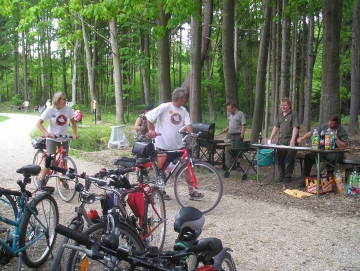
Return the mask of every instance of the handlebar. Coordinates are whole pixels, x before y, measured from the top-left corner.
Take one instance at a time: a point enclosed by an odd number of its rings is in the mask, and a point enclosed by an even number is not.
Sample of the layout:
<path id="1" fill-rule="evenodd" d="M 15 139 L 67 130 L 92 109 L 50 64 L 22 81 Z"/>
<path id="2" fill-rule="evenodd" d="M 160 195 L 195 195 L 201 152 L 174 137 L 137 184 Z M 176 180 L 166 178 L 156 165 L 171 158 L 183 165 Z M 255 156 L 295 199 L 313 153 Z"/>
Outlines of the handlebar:
<path id="1" fill-rule="evenodd" d="M 55 229 L 56 232 L 74 240 L 81 245 L 86 246 L 86 248 L 72 245 L 62 245 L 65 247 L 84 252 L 89 257 L 95 259 L 105 259 L 107 256 L 99 252 L 101 251 L 121 259 L 139 267 L 145 267 L 154 270 L 168 271 L 173 269 L 173 268 L 160 265 L 158 259 L 180 258 L 198 253 L 205 252 L 222 245 L 220 239 L 216 238 L 208 238 L 202 239 L 190 246 L 180 251 L 171 251 L 160 254 L 156 253 L 151 253 L 151 251 L 130 251 L 130 248 L 122 246 L 118 246 L 116 249 L 112 249 L 105 245 L 104 242 L 78 231 L 71 229 L 60 224 L 58 224 Z M 156 260 L 153 263 L 152 260 Z"/>

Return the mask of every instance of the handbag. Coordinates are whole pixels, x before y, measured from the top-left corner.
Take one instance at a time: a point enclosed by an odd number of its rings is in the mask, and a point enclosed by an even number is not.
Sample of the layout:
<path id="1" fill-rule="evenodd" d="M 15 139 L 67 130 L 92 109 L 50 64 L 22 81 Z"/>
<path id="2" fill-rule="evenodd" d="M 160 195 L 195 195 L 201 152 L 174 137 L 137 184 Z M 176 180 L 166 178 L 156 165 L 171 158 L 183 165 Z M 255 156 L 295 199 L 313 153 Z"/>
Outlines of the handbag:
<path id="1" fill-rule="evenodd" d="M 154 144 L 151 141 L 150 143 L 146 142 L 136 142 L 133 147 L 132 152 L 133 154 L 138 155 L 146 156 L 150 156 L 155 150 Z"/>

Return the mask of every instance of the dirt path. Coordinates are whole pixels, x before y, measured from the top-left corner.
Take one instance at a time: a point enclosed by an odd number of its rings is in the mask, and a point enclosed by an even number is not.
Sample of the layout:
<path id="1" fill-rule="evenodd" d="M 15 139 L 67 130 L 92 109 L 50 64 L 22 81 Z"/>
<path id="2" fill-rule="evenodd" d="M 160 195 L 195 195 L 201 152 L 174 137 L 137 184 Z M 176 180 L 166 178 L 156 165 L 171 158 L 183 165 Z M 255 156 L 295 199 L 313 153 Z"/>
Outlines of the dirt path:
<path id="1" fill-rule="evenodd" d="M 341 208 L 350 205 L 359 206 L 359 200 L 336 196 L 306 199 L 302 200 L 284 195 L 282 185 L 269 183 L 258 187 L 252 180 L 240 181 L 241 176 L 234 171 L 231 179 L 224 179 L 224 183 L 226 192 L 218 207 L 207 215 L 202 237 L 208 237 L 212 236 L 221 238 L 224 245 L 233 249 L 233 254 L 239 270 L 340 270 L 353 271 L 360 270 L 360 259 L 358 255 L 360 250 L 360 230 L 359 213 L 352 211 L 345 216 L 340 214 Z M 15 181 L 19 176 L 14 171 L 25 164 L 30 164 L 34 153 L 30 143 L 29 132 L 34 128 L 37 117 L 24 115 L 10 114 L 1 114 L 11 116 L 11 120 L 0 123 L 1 155 L 0 162 L 2 169 L 0 175 L 0 186 L 16 188 Z M 172 227 L 174 214 L 179 208 L 175 200 L 166 203 L 166 208 L 168 220 L 167 227 L 166 247 L 170 249 L 175 239 Z M 64 203 L 55 195 L 61 208 L 61 220 L 64 221 L 72 215 L 76 200 L 71 203 Z M 76 164 L 81 171 L 91 172 L 103 166 L 77 159 Z M 17 266 L 13 265 L 4 270 L 15 270 Z M 41 270 L 48 270 L 45 265 Z"/>

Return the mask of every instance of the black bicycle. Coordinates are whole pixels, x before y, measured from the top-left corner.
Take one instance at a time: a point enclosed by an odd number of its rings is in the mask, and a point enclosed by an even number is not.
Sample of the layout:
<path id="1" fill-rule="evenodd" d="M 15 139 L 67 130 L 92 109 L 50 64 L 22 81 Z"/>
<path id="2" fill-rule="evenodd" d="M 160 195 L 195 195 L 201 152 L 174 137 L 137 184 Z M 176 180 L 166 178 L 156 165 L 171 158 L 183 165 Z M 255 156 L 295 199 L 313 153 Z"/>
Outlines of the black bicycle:
<path id="1" fill-rule="evenodd" d="M 233 259 L 230 253 L 231 249 L 223 247 L 221 240 L 217 238 L 210 238 L 198 239 L 205 221 L 203 214 L 198 209 L 191 207 L 184 207 L 177 212 L 174 226 L 174 230 L 179 233 L 173 251 L 161 252 L 154 246 L 147 250 L 134 250 L 119 243 L 116 237 L 102 233 L 100 234 L 90 234 L 86 231 L 83 233 L 70 229 L 60 224 L 56 228 L 57 232 L 76 241 L 76 245 L 63 245 L 65 247 L 81 253 L 92 259 L 97 261 L 90 264 L 82 265 L 82 269 L 72 268 L 68 266 L 65 270 L 122 270 L 138 270 L 143 268 L 166 271 L 174 270 L 181 271 L 189 270 L 206 271 L 225 270 L 236 271 L 236 267 Z M 118 264 L 110 267 L 108 264 L 110 258 L 117 258 Z M 132 237 L 136 239 L 136 235 L 130 231 L 127 234 L 134 234 Z M 129 229 L 125 223 L 124 229 Z M 88 230 L 94 232 L 91 228 Z"/>

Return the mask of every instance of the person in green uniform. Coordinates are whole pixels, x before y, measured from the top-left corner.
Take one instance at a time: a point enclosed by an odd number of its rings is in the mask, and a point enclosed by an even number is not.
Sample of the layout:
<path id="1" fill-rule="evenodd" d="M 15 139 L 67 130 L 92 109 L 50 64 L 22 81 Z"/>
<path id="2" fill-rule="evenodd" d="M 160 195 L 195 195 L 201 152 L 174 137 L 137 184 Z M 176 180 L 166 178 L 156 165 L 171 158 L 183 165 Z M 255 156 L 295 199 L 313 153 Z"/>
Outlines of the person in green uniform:
<path id="1" fill-rule="evenodd" d="M 283 98 L 280 105 L 281 111 L 277 117 L 269 140 L 273 141 L 274 137 L 279 130 L 280 132 L 278 143 L 280 145 L 294 146 L 298 145 L 297 141 L 300 124 L 298 114 L 296 111 L 292 110 L 292 105 L 291 101 L 287 98 Z M 279 182 L 284 182 L 288 183 L 292 181 L 292 175 L 294 171 L 297 150 L 278 149 L 277 154 L 279 177 Z M 287 155 L 288 157 L 288 164 L 285 168 L 285 161 Z"/>
<path id="2" fill-rule="evenodd" d="M 340 125 L 340 116 L 337 114 L 331 114 L 328 122 L 321 125 L 318 129 L 319 133 L 323 130 L 325 132 L 329 129 L 334 131 L 335 141 L 335 148 L 346 148 L 348 141 L 348 134 L 345 128 Z M 334 174 L 334 166 L 337 162 L 342 160 L 344 155 L 343 153 L 336 154 L 334 153 L 324 154 L 320 154 L 320 159 L 328 162 L 326 166 L 328 174 Z M 310 176 L 312 165 L 316 163 L 315 156 L 316 158 L 316 153 L 312 152 L 306 154 L 304 160 L 304 169 L 303 167 L 302 177 Z M 307 139 L 311 138 L 312 134 L 312 131 L 308 131 L 304 136 L 298 138 L 298 142 L 300 143 Z M 305 183 L 301 186 L 305 186 Z"/>

